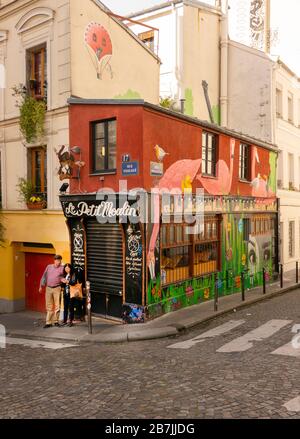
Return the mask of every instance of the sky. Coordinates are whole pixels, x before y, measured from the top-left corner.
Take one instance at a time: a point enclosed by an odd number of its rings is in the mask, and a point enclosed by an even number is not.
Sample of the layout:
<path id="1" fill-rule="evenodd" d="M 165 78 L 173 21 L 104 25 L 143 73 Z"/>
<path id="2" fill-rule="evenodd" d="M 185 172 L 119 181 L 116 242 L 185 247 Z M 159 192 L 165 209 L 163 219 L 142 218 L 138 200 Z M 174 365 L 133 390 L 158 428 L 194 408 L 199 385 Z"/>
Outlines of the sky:
<path id="1" fill-rule="evenodd" d="M 299 24 L 300 10 L 300 0 L 271 0 L 271 27 L 278 30 L 278 39 L 277 43 L 272 49 L 272 54 L 278 56 L 300 77 L 300 28 Z M 123 15 L 129 14 L 132 12 L 139 11 L 146 8 L 165 2 L 165 0 L 102 0 L 102 2 L 114 12 Z M 215 0 L 202 0 L 204 3 L 215 4 Z M 230 0 L 230 3 L 236 4 L 244 0 Z M 235 34 L 235 29 L 231 28 L 229 32 L 231 37 Z"/>

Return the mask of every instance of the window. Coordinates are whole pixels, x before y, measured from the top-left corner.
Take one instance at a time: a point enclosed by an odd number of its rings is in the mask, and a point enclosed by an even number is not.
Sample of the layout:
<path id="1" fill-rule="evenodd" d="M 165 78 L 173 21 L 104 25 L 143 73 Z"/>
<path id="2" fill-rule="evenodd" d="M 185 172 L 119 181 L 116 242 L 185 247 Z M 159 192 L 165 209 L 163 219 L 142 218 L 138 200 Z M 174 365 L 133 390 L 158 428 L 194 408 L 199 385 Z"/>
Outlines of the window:
<path id="1" fill-rule="evenodd" d="M 282 90 L 278 88 L 276 90 L 276 113 L 278 117 L 282 117 Z"/>
<path id="2" fill-rule="evenodd" d="M 251 177 L 250 172 L 250 161 L 251 147 L 248 145 L 244 144 L 240 144 L 239 168 L 239 177 L 241 180 L 250 181 Z"/>
<path id="3" fill-rule="evenodd" d="M 147 31 L 149 32 L 145 32 L 138 35 L 141 40 L 153 51 L 154 51 L 154 31 Z"/>
<path id="4" fill-rule="evenodd" d="M 290 153 L 288 155 L 289 176 L 289 190 L 294 190 L 294 155 Z"/>
<path id="5" fill-rule="evenodd" d="M 283 187 L 283 159 L 284 159 L 283 155 L 283 151 L 280 150 L 278 156 L 278 178 L 277 183 L 278 189 L 282 189 Z"/>
<path id="6" fill-rule="evenodd" d="M 31 148 L 29 151 L 29 159 L 28 161 L 30 169 L 29 170 L 29 174 L 36 193 L 36 195 L 42 195 L 46 200 L 47 196 L 47 152 L 46 147 L 41 147 L 39 148 Z"/>
<path id="7" fill-rule="evenodd" d="M 217 149 L 217 136 L 211 133 L 203 132 L 202 137 L 202 172 L 204 175 L 216 177 L 216 171 Z"/>
<path id="8" fill-rule="evenodd" d="M 92 124 L 92 136 L 93 158 L 93 173 L 110 172 L 116 172 L 116 166 L 117 168 L 116 159 L 116 120 L 107 120 L 109 121 L 97 122 Z"/>
<path id="9" fill-rule="evenodd" d="M 195 235 L 187 233 L 188 225 L 184 224 L 163 224 L 161 230 L 162 254 L 161 260 L 162 276 L 162 284 L 168 284 L 183 281 L 190 278 L 212 273 L 217 271 L 219 266 L 219 250 L 220 246 L 219 239 L 219 222 L 218 218 L 214 216 L 205 218 L 203 231 Z"/>
<path id="10" fill-rule="evenodd" d="M 293 96 L 289 91 L 288 96 L 288 120 L 289 122 L 293 122 Z"/>
<path id="11" fill-rule="evenodd" d="M 250 235 L 251 231 L 250 228 L 251 226 L 250 219 L 243 219 L 243 240 L 247 242 L 250 240 Z"/>
<path id="12" fill-rule="evenodd" d="M 47 58 L 46 45 L 42 45 L 27 51 L 27 88 L 29 91 L 30 95 L 36 99 L 46 99 L 47 75 Z"/>
<path id="13" fill-rule="evenodd" d="M 250 234 L 254 236 L 259 235 L 269 234 L 273 232 L 275 229 L 274 222 L 271 216 L 268 215 L 258 216 L 255 215 L 251 220 L 251 230 L 250 227 L 250 222 L 249 225 L 249 229 L 247 224 L 246 227 L 244 222 L 244 239 L 244 240 L 248 241 L 249 240 L 249 236 Z M 248 239 L 245 239 L 247 237 L 248 235 Z M 248 220 L 243 220 L 246 221 Z"/>
<path id="14" fill-rule="evenodd" d="M 289 224 L 289 257 L 294 257 L 294 253 L 295 245 L 294 247 L 295 239 L 295 223 L 294 221 L 290 221 Z"/>
<path id="15" fill-rule="evenodd" d="M 298 188 L 300 191 L 300 156 L 298 159 L 298 168 L 299 172 L 298 181 L 299 187 Z"/>

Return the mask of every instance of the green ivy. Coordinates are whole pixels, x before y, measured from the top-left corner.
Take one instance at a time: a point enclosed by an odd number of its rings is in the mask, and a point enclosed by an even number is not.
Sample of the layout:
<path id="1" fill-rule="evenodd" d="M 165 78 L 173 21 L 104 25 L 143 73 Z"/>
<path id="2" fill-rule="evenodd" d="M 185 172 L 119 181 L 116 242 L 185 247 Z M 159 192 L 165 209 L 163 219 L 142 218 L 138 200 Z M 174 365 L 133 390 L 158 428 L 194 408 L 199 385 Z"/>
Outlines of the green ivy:
<path id="1" fill-rule="evenodd" d="M 26 87 L 21 85 L 13 87 L 13 96 L 18 97 L 17 106 L 20 110 L 20 130 L 25 139 L 27 143 L 32 143 L 37 140 L 43 137 L 44 133 L 44 126 L 46 111 L 47 111 L 46 102 L 43 100 L 37 100 L 32 97 L 28 95 Z"/>

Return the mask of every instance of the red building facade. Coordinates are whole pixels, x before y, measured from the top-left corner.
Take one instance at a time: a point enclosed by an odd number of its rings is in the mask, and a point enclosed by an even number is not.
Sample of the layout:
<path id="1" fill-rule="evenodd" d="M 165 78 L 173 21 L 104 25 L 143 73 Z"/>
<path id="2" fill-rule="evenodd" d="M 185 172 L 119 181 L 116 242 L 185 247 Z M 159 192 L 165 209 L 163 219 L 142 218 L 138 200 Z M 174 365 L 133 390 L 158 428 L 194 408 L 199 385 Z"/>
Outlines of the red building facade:
<path id="1" fill-rule="evenodd" d="M 94 101 L 75 99 L 70 100 L 70 148 L 80 147 L 80 155 L 74 155 L 74 162 L 79 164 L 70 177 L 70 194 L 61 198 L 71 233 L 73 262 L 91 282 L 93 311 L 100 314 L 124 319 L 129 322 L 142 321 L 145 316 L 152 317 L 186 306 L 212 299 L 215 295 L 230 294 L 240 290 L 242 280 L 249 288 L 262 284 L 263 269 L 268 279 L 272 278 L 278 267 L 278 218 L 276 192 L 276 173 L 277 151 L 274 146 L 235 132 L 140 101 Z M 160 197 L 152 199 L 154 213 L 160 220 L 156 222 L 147 215 L 147 221 L 139 221 L 133 199 L 125 204 L 124 193 L 139 187 L 149 194 L 153 188 L 173 190 L 190 195 L 190 209 L 194 212 L 197 201 L 195 195 L 200 188 L 204 192 L 203 203 L 204 221 L 198 233 L 186 234 L 187 223 L 177 221 L 176 206 L 183 195 L 175 195 L 166 211 L 159 201 Z M 102 195 L 108 190 L 116 192 L 117 201 L 113 209 L 104 204 Z M 83 242 L 82 249 L 76 247 L 75 242 Z M 169 216 L 166 224 L 162 219 L 165 214 Z M 125 216 L 130 219 L 125 226 L 123 222 Z M 100 214 L 101 221 L 95 217 Z"/>

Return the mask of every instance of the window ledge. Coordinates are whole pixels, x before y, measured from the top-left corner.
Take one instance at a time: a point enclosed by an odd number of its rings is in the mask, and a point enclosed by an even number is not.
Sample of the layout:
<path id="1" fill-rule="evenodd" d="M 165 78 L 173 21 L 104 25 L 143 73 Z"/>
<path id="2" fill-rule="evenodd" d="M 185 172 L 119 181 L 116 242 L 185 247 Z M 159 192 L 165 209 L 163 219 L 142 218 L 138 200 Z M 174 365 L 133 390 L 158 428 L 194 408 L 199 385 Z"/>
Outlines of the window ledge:
<path id="1" fill-rule="evenodd" d="M 205 178 L 213 179 L 217 180 L 218 178 L 219 177 L 207 174 L 201 174 L 201 179 L 202 177 Z"/>
<path id="2" fill-rule="evenodd" d="M 115 175 L 117 174 L 117 170 L 114 170 L 110 171 L 101 171 L 90 173 L 89 176 L 92 177 L 102 176 L 109 175 Z"/>
<path id="3" fill-rule="evenodd" d="M 239 179 L 239 182 L 242 183 L 251 184 L 251 181 L 249 180 Z"/>

